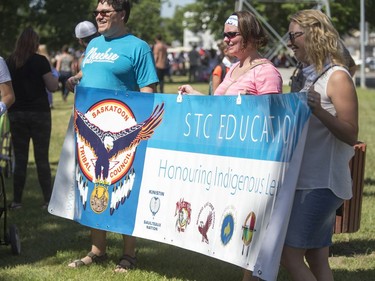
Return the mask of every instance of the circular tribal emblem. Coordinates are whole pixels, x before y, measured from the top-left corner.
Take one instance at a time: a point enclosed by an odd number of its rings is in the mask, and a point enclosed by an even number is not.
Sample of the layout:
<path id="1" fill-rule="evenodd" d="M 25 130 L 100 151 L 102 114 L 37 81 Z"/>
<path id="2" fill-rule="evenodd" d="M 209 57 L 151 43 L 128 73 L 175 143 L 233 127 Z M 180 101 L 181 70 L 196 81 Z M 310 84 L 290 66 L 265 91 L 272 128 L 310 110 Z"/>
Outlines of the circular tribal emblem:
<path id="1" fill-rule="evenodd" d="M 131 167 L 134 160 L 135 152 L 135 147 L 125 147 L 118 144 L 117 140 L 124 137 L 124 131 L 130 135 L 127 130 L 137 124 L 132 111 L 127 105 L 117 100 L 105 100 L 95 104 L 84 114 L 80 112 L 76 111 L 76 128 L 78 132 L 77 143 L 77 158 L 81 170 L 88 179 L 95 183 L 103 183 L 104 185 L 113 184 L 125 176 Z"/>

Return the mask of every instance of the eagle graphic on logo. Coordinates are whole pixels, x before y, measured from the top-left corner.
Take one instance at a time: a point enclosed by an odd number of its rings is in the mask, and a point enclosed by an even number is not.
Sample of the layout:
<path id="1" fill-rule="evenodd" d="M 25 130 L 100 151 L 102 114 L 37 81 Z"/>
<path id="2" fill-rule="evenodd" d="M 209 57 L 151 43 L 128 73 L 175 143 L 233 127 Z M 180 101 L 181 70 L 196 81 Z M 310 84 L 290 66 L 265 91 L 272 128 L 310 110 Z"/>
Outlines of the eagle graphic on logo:
<path id="1" fill-rule="evenodd" d="M 201 242 L 209 244 L 209 236 L 208 234 L 209 230 L 214 228 L 215 222 L 215 211 L 214 207 L 211 202 L 206 202 L 202 207 L 199 212 L 198 215 L 196 222 L 197 228 L 201 236 Z"/>
<path id="2" fill-rule="evenodd" d="M 200 221 L 200 226 L 199 224 L 198 229 L 202 236 L 202 242 L 207 242 L 205 243 L 209 244 L 209 242 L 207 234 L 208 231 L 211 226 L 213 218 L 213 213 L 211 212 L 210 211 L 206 219 L 205 223 L 202 222 L 204 221 Z"/>
<path id="3" fill-rule="evenodd" d="M 76 109 L 74 111 L 74 127 L 77 134 L 77 148 L 78 160 L 81 170 L 86 177 L 96 185 L 91 195 L 91 207 L 95 213 L 99 213 L 104 212 L 109 203 L 110 197 L 108 191 L 108 186 L 118 181 L 126 179 L 114 188 L 112 199 L 119 201 L 124 202 L 124 198 L 119 198 L 118 194 L 122 194 L 128 196 L 132 188 L 129 183 L 133 184 L 135 175 L 134 169 L 130 171 L 133 161 L 136 148 L 141 141 L 151 138 L 155 130 L 161 124 L 164 111 L 164 103 L 155 107 L 149 118 L 140 123 L 136 123 L 129 108 L 118 101 L 113 101 L 106 104 L 102 102 L 92 108 L 85 114 Z M 130 126 L 123 128 L 125 122 L 115 122 L 124 120 L 130 122 Z M 118 208 L 118 202 L 111 202 L 111 214 L 114 205 Z M 109 112 L 107 118 L 98 118 Z M 94 118 L 99 119 L 99 123 L 92 122 Z M 118 131 L 114 131 L 114 128 L 122 128 Z M 84 203 L 88 198 L 81 198 Z M 126 189 L 128 191 L 122 191 L 118 188 Z M 119 120 L 115 118 L 124 118 Z"/>

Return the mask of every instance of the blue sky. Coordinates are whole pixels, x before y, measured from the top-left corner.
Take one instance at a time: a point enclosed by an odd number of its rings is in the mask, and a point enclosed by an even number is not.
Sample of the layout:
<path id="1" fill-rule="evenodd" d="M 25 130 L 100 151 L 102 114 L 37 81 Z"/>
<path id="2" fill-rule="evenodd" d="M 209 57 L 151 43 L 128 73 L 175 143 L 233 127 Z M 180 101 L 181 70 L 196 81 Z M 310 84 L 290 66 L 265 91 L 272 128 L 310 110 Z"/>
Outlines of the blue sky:
<path id="1" fill-rule="evenodd" d="M 196 1 L 194 0 L 169 0 L 169 1 L 171 4 L 171 6 L 167 5 L 169 4 L 164 4 L 162 7 L 161 16 L 164 17 L 172 17 L 174 13 L 175 7 L 177 5 L 181 6 L 185 6 L 187 4 L 193 3 Z"/>

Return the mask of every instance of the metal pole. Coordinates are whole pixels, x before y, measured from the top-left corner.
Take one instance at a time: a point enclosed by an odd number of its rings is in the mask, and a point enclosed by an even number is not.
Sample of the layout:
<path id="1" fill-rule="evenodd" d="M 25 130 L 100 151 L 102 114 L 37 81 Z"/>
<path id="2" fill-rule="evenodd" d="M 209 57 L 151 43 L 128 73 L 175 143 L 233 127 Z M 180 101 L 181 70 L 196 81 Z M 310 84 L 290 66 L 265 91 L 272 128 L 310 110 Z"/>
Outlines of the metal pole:
<path id="1" fill-rule="evenodd" d="M 325 0 L 326 13 L 329 18 L 331 18 L 331 13 L 330 9 L 329 0 Z"/>
<path id="2" fill-rule="evenodd" d="M 235 3 L 235 11 L 241 11 L 243 8 L 243 0 L 237 0 Z"/>
<path id="3" fill-rule="evenodd" d="M 366 81 L 365 72 L 365 60 L 366 56 L 365 55 L 365 11 L 364 0 L 361 0 L 360 5 L 360 40 L 361 58 L 360 77 L 360 85 L 362 88 L 366 88 L 366 86 L 365 79 Z"/>

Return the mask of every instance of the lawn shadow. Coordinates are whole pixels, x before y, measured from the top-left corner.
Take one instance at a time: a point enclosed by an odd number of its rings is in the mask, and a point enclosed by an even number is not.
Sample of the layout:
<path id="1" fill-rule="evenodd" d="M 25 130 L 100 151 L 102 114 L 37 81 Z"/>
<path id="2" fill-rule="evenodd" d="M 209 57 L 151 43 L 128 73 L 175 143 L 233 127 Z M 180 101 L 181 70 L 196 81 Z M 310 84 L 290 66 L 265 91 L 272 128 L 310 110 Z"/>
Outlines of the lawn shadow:
<path id="1" fill-rule="evenodd" d="M 139 239 L 138 247 L 139 251 L 138 256 L 140 269 L 150 272 L 157 272 L 159 275 L 164 276 L 168 279 L 178 278 L 184 280 L 242 280 L 242 269 L 237 266 L 215 258 L 174 246 L 144 239 Z M 158 259 L 157 263 L 153 262 Z M 191 270 L 193 268 L 196 270 Z"/>
<path id="2" fill-rule="evenodd" d="M 17 210 L 8 210 L 6 220 L 8 221 L 6 226 L 7 230 L 13 225 L 17 227 L 21 244 L 21 255 L 12 255 L 10 245 L 0 248 L 0 267 L 13 266 L 23 264 L 30 264 L 48 258 L 55 257 L 57 252 L 66 251 L 77 251 L 77 245 L 88 245 L 82 250 L 88 250 L 90 243 L 88 228 L 70 220 L 52 215 L 47 210 L 42 208 L 43 201 L 42 196 L 42 192 L 37 179 L 36 166 L 32 164 L 28 166 L 26 183 L 23 195 L 22 208 Z M 12 178 L 5 179 L 5 187 L 8 204 L 12 201 Z M 3 232 L 0 237 L 4 237 Z"/>
<path id="3" fill-rule="evenodd" d="M 375 197 L 375 185 L 374 185 L 369 184 L 365 183 L 366 188 L 363 189 L 363 196 L 370 197 Z M 375 180 L 374 183 L 375 184 Z"/>
<path id="4" fill-rule="evenodd" d="M 341 269 L 338 269 L 333 271 L 335 280 L 341 280 L 360 281 L 373 281 L 374 279 L 375 273 L 375 269 L 361 270 L 353 271 Z"/>
<path id="5" fill-rule="evenodd" d="M 375 179 L 369 178 L 365 178 L 364 181 L 364 185 L 369 186 L 367 185 L 371 186 L 374 186 L 375 184 Z"/>
<path id="6" fill-rule="evenodd" d="M 356 240 L 348 241 L 336 242 L 331 246 L 330 251 L 330 256 L 338 256 L 353 257 L 357 255 L 368 255 L 373 254 L 371 253 L 375 251 L 375 240 L 366 240 L 354 239 Z"/>

